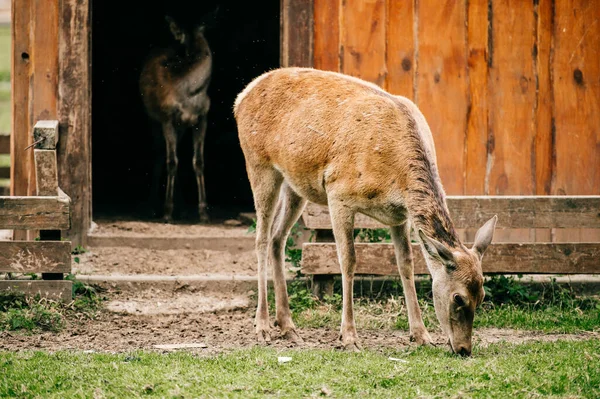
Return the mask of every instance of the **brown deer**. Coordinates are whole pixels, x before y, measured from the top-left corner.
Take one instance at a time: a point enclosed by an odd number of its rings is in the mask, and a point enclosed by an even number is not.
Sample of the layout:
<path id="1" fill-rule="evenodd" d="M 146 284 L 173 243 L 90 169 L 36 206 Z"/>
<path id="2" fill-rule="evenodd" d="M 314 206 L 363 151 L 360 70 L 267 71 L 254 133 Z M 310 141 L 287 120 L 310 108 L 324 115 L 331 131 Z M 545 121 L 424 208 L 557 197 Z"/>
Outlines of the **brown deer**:
<path id="1" fill-rule="evenodd" d="M 256 241 L 259 287 L 256 327 L 259 341 L 270 341 L 266 278 L 267 260 L 272 262 L 276 304 L 276 321 L 283 337 L 299 343 L 301 339 L 291 318 L 284 272 L 283 255 L 287 235 L 301 214 L 307 201 L 328 205 L 342 273 L 343 309 L 340 338 L 344 347 L 353 350 L 359 349 L 353 311 L 353 283 L 356 261 L 353 237 L 354 216 L 357 212 L 367 215 L 390 227 L 408 311 L 411 338 L 419 344 L 427 344 L 432 341 L 423 323 L 416 295 L 409 233 L 411 226 L 418 232 L 423 252 L 433 279 L 433 292 L 436 314 L 454 352 L 463 355 L 470 355 L 474 311 L 484 298 L 481 259 L 492 239 L 497 217 L 493 217 L 478 231 L 472 248 L 465 247 L 460 241 L 450 217 L 438 172 L 433 138 L 423 115 L 409 99 L 390 94 L 373 84 L 341 74 L 305 68 L 282 68 L 263 74 L 248 85 L 236 98 L 234 110 L 257 214 Z"/>
<path id="2" fill-rule="evenodd" d="M 212 55 L 207 41 L 204 35 L 206 24 L 202 23 L 189 31 L 183 29 L 169 15 L 165 18 L 176 41 L 172 47 L 159 49 L 149 56 L 142 69 L 139 85 L 145 108 L 150 118 L 161 124 L 162 132 L 166 145 L 167 182 L 164 209 L 164 220 L 172 221 L 174 204 L 174 189 L 178 163 L 177 146 L 185 132 L 191 128 L 194 152 L 193 157 L 193 164 L 196 175 L 199 195 L 199 213 L 200 221 L 205 222 L 209 221 L 204 180 L 204 145 L 210 101 L 207 91 L 210 82 L 212 66 Z M 158 181 L 163 164 L 161 160 L 157 160 L 154 168 L 153 185 L 153 195 L 158 195 Z"/>

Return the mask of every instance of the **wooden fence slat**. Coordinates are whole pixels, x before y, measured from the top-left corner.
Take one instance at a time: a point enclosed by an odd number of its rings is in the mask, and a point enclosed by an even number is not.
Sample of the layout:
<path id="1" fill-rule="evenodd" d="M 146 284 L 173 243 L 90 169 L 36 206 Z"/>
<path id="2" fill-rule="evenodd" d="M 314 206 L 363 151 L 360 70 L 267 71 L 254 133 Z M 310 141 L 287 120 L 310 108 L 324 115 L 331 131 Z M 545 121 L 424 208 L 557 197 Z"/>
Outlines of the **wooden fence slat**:
<path id="1" fill-rule="evenodd" d="M 449 196 L 446 201 L 456 228 L 478 228 L 493 216 L 498 215 L 498 221 L 497 228 L 583 228 L 596 229 L 600 228 L 600 196 L 578 196 L 574 197 L 556 196 Z M 303 219 L 306 226 L 312 229 L 331 229 L 331 224 L 328 208 L 324 206 L 309 203 L 303 214 Z M 357 213 L 355 221 L 355 228 L 381 228 L 385 226 L 366 216 Z"/>
<path id="2" fill-rule="evenodd" d="M 577 194 L 597 194 L 600 187 L 600 118 L 599 114 L 600 98 L 600 63 L 598 57 L 600 38 L 600 22 L 599 18 L 600 0 L 575 0 L 571 2 L 557 0 L 555 14 L 555 38 L 552 70 L 555 107 L 555 132 L 556 154 L 555 177 L 552 193 L 572 195 Z"/>
<path id="3" fill-rule="evenodd" d="M 91 227 L 92 207 L 92 187 L 91 108 L 91 85 L 92 80 L 91 67 L 91 0 L 61 0 L 60 5 L 59 67 L 59 97 L 58 102 L 60 126 L 60 140 L 57 147 L 59 182 L 60 187 L 72 196 L 71 211 L 72 228 L 65 233 L 75 245 L 86 246 L 87 231 Z"/>
<path id="4" fill-rule="evenodd" d="M 339 72 L 340 68 L 339 60 L 340 54 L 339 21 L 340 1 L 324 0 L 314 0 L 314 68 L 324 70 Z"/>
<path id="5" fill-rule="evenodd" d="M 38 294 L 42 297 L 56 300 L 69 301 L 72 299 L 72 282 L 67 280 L 42 281 L 42 280 L 25 281 L 15 280 L 0 280 L 0 291 L 12 291 L 23 292 L 28 295 L 34 295 Z"/>
<path id="6" fill-rule="evenodd" d="M 469 0 L 467 13 L 468 23 L 468 48 L 469 102 L 467 116 L 466 151 L 465 156 L 465 195 L 480 195 L 485 194 L 485 177 L 487 161 L 488 133 L 488 30 L 488 0 Z"/>
<path id="7" fill-rule="evenodd" d="M 534 125 L 535 115 L 533 106 L 536 98 L 536 84 L 532 53 L 535 43 L 533 2 L 513 1 L 506 2 L 492 2 L 492 62 L 488 88 L 490 95 L 489 107 L 490 117 L 490 128 L 493 133 L 488 155 L 490 164 L 486 194 L 497 195 L 530 195 L 534 193 L 534 180 L 535 176 Z"/>
<path id="8" fill-rule="evenodd" d="M 10 154 L 10 135 L 4 135 L 0 134 L 0 155 L 9 154 Z"/>
<path id="9" fill-rule="evenodd" d="M 313 0 L 282 0 L 281 17 L 281 65 L 285 67 L 291 66 L 306 67 L 311 67 L 313 60 Z"/>
<path id="10" fill-rule="evenodd" d="M 71 243 L 67 241 L 48 242 L 46 241 L 0 241 L 0 272 L 33 273 L 49 272 L 56 273 L 69 273 L 71 270 Z"/>
<path id="11" fill-rule="evenodd" d="M 37 196 L 58 196 L 58 182 L 57 163 L 56 150 L 41 150 L 35 149 L 34 154 L 36 173 L 36 178 Z"/>
<path id="12" fill-rule="evenodd" d="M 383 87 L 386 77 L 386 31 L 386 0 L 362 0 L 360 1 L 346 1 L 340 11 L 342 22 L 340 35 L 342 50 L 341 69 L 343 73 L 369 81 Z"/>
<path id="13" fill-rule="evenodd" d="M 600 244 L 596 243 L 527 244 L 515 243 L 500 243 L 490 245 L 484 256 L 482 264 L 484 273 L 577 274 L 593 274 L 600 273 Z M 357 261 L 356 274 L 397 275 L 398 271 L 395 258 L 393 244 L 355 244 Z M 328 274 L 341 274 L 334 243 L 307 243 L 303 245 L 302 266 L 302 273 L 323 275 Z M 427 274 L 428 272 L 419 244 L 413 244 L 415 274 Z"/>
<path id="14" fill-rule="evenodd" d="M 442 7 L 438 2 L 418 1 L 418 66 L 416 100 L 430 127 L 435 141 L 438 145 L 437 157 L 439 173 L 448 194 L 459 195 L 464 194 L 464 160 L 467 110 L 468 106 L 466 26 L 465 27 L 466 13 L 465 1 L 446 1 Z"/>
<path id="15" fill-rule="evenodd" d="M 5 229 L 44 230 L 67 230 L 70 226 L 69 199 L 61 196 L 55 197 L 42 197 L 30 196 L 28 197 L 0 197 L 0 228 Z"/>
<path id="16" fill-rule="evenodd" d="M 414 79 L 416 63 L 415 50 L 414 23 L 413 19 L 414 13 L 414 3 L 411 1 L 393 1 L 388 1 L 386 38 L 387 46 L 386 50 L 387 64 L 387 69 L 386 90 L 391 93 L 397 95 L 401 95 L 411 99 L 414 99 Z"/>

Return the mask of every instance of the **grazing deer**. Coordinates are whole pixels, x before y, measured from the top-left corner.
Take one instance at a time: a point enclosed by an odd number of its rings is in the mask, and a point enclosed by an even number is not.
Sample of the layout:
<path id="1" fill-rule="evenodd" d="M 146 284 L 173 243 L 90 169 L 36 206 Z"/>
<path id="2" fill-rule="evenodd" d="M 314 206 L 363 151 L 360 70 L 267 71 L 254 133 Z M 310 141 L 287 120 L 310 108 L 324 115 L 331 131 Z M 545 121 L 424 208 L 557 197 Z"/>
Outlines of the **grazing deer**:
<path id="1" fill-rule="evenodd" d="M 353 238 L 355 213 L 365 214 L 390 227 L 408 310 L 411 338 L 419 344 L 427 344 L 432 341 L 423 323 L 414 285 L 413 263 L 409 234 L 411 226 L 417 230 L 423 252 L 433 279 L 433 292 L 436 314 L 454 352 L 470 356 L 472 327 L 475 309 L 484 299 L 481 259 L 492 239 L 497 217 L 493 217 L 478 231 L 472 248 L 466 248 L 460 241 L 450 217 L 438 172 L 433 138 L 423 115 L 409 99 L 390 94 L 373 84 L 345 75 L 306 68 L 282 68 L 263 74 L 248 85 L 236 98 L 234 110 L 257 214 L 256 243 L 259 285 L 256 330 L 260 341 L 270 341 L 266 275 L 268 258 L 272 261 L 276 303 L 276 321 L 284 338 L 302 342 L 291 317 L 284 273 L 284 246 L 290 230 L 301 214 L 308 200 L 318 204 L 328 205 L 342 273 L 343 309 L 340 338 L 345 348 L 355 350 L 359 348 L 353 312 L 353 282 L 356 260 Z"/>
<path id="2" fill-rule="evenodd" d="M 202 222 L 208 222 L 207 205 L 204 178 L 204 144 L 210 100 L 207 91 L 210 82 L 212 65 L 212 55 L 207 41 L 204 35 L 206 24 L 202 23 L 190 31 L 183 30 L 171 17 L 165 17 L 176 42 L 171 48 L 160 49 L 149 56 L 142 69 L 139 85 L 146 111 L 150 118 L 161 124 L 163 137 L 166 143 L 167 182 L 164 209 L 164 220 L 172 221 L 174 202 L 174 190 L 178 164 L 177 145 L 187 129 L 191 128 L 194 152 L 193 157 L 193 164 L 196 175 L 199 195 L 199 215 Z M 163 163 L 157 159 L 154 170 L 152 195 L 158 195 L 158 181 Z"/>

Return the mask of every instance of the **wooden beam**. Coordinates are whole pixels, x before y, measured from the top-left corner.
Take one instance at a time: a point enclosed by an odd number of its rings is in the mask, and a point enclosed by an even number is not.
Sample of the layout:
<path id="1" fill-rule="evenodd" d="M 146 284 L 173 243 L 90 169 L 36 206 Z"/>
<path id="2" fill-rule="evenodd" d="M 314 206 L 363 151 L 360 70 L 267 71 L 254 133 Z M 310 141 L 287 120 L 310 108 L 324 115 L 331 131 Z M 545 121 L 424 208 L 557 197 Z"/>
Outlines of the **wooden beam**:
<path id="1" fill-rule="evenodd" d="M 0 241 L 0 272 L 31 273 L 69 273 L 71 270 L 71 243 L 66 241 L 49 242 L 45 241 Z"/>
<path id="2" fill-rule="evenodd" d="M 34 154 L 36 174 L 36 180 L 37 196 L 58 196 L 58 182 L 57 165 L 56 150 L 41 150 L 35 149 Z"/>
<path id="3" fill-rule="evenodd" d="M 285 67 L 291 66 L 306 67 L 311 67 L 313 63 L 313 0 L 281 0 L 281 65 Z"/>
<path id="4" fill-rule="evenodd" d="M 92 211 L 91 110 L 91 39 L 90 0 L 61 0 L 60 4 L 59 49 L 59 87 L 58 110 L 60 126 L 60 138 L 57 148 L 59 185 L 72 199 L 71 210 L 72 228 L 64 233 L 75 245 L 87 246 L 87 232 L 91 225 Z"/>
<path id="5" fill-rule="evenodd" d="M 9 154 L 10 154 L 10 135 L 4 135 L 0 134 L 0 155 Z"/>
<path id="6" fill-rule="evenodd" d="M 34 125 L 33 132 L 33 141 L 36 149 L 55 150 L 59 137 L 59 126 L 57 120 L 40 120 Z"/>
<path id="7" fill-rule="evenodd" d="M 477 228 L 494 215 L 498 215 L 498 221 L 497 228 L 600 228 L 600 196 L 452 196 L 448 196 L 447 203 L 456 228 Z M 312 229 L 331 229 L 331 222 L 327 207 L 309 203 L 303 214 L 303 219 L 306 226 Z M 355 220 L 355 228 L 384 228 L 385 226 L 366 216 L 358 214 Z"/>
<path id="8" fill-rule="evenodd" d="M 62 197 L 42 197 L 30 196 L 28 197 L 16 196 L 14 197 L 0 197 L 0 228 L 5 229 L 44 230 L 57 229 L 61 230 L 70 228 L 69 199 Z"/>
<path id="9" fill-rule="evenodd" d="M 524 273 L 535 274 L 539 273 L 560 274 L 595 274 L 600 273 L 600 243 L 527 244 L 511 243 L 491 244 L 485 254 L 482 267 L 484 273 Z M 356 274 L 397 275 L 398 271 L 392 244 L 355 244 L 357 260 Z M 305 274 L 341 274 L 334 243 L 304 243 L 303 248 L 301 272 Z M 429 274 L 419 244 L 413 244 L 415 274 Z"/>
<path id="10" fill-rule="evenodd" d="M 9 280 L 0 280 L 0 291 L 10 291 L 23 292 L 27 295 L 31 295 L 31 296 L 39 294 L 41 297 L 68 302 L 68 301 L 72 300 L 72 282 L 67 280 L 55 281 L 51 281 L 35 280 L 31 281 Z"/>

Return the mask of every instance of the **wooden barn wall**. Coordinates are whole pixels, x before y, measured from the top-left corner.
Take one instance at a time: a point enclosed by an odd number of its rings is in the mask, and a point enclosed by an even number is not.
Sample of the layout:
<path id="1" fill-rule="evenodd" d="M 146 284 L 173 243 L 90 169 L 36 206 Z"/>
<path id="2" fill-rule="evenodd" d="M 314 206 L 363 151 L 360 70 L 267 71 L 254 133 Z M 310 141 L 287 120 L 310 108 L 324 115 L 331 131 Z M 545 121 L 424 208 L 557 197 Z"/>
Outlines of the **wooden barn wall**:
<path id="1" fill-rule="evenodd" d="M 374 82 L 392 93 L 409 97 L 417 103 L 430 124 L 435 139 L 442 181 L 449 195 L 534 195 L 575 195 L 600 194 L 600 16 L 600 0 L 507 1 L 475 0 L 440 1 L 434 0 L 314 0 L 313 64 L 315 68 L 339 71 Z"/>

